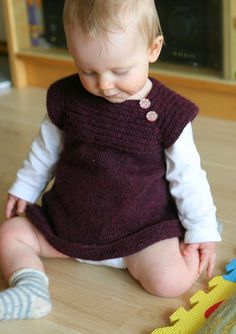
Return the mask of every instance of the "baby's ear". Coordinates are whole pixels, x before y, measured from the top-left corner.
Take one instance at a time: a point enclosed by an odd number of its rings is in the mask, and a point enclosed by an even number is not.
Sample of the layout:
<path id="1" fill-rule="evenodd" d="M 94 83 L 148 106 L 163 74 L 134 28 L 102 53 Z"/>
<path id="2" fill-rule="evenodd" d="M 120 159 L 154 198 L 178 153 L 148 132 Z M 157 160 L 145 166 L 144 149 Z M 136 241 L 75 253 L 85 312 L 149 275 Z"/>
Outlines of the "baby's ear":
<path id="1" fill-rule="evenodd" d="M 160 35 L 156 37 L 151 45 L 148 50 L 149 54 L 149 62 L 151 63 L 155 62 L 158 58 L 160 54 L 162 48 L 163 42 L 164 39 L 162 35 Z"/>

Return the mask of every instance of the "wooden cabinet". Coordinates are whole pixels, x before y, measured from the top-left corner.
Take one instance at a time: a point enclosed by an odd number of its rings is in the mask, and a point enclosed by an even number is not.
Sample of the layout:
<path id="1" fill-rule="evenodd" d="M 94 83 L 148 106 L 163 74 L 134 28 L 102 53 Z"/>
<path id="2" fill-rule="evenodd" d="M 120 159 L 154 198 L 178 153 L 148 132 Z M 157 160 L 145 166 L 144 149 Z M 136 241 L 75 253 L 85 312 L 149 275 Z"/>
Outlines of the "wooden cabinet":
<path id="1" fill-rule="evenodd" d="M 171 88 L 191 99 L 199 105 L 202 114 L 231 119 L 236 120 L 236 11 L 236 0 L 222 0 L 224 28 L 223 29 L 223 69 L 222 73 L 212 71 L 212 70 L 158 63 L 151 68 L 150 74 L 169 86 Z M 30 28 L 28 17 L 27 4 L 27 0 L 2 0 L 5 20 L 5 24 L 8 40 L 8 44 L 12 81 L 14 86 L 18 88 L 29 86 L 48 87 L 53 81 L 76 71 L 71 58 L 66 50 L 59 48 L 42 45 L 32 46 L 32 32 Z"/>

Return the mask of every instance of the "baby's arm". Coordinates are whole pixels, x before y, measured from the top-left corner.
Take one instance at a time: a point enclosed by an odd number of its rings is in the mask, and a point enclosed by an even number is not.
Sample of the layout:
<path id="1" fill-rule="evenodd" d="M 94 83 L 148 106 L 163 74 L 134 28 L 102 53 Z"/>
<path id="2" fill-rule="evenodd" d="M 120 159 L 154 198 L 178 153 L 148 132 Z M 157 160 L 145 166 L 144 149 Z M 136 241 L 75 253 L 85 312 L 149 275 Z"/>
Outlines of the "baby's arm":
<path id="1" fill-rule="evenodd" d="M 15 182 L 9 190 L 5 213 L 7 218 L 9 218 L 15 215 L 15 213 L 20 214 L 24 212 L 27 202 L 34 203 L 45 188 L 50 179 L 52 179 L 56 164 L 62 149 L 64 140 L 63 132 L 53 124 L 47 115 L 46 115 L 42 121 L 39 133 L 33 142 L 27 158 L 24 162 L 22 168 L 17 173 L 17 178 Z"/>
<path id="2" fill-rule="evenodd" d="M 206 173 L 201 169 L 200 158 L 195 146 L 192 134 L 191 124 L 189 122 L 176 142 L 169 148 L 165 150 L 167 167 L 167 173 L 166 177 L 170 184 L 170 192 L 175 199 L 178 211 L 179 217 L 186 230 L 184 242 L 186 244 L 184 248 L 183 254 L 187 255 L 194 249 L 199 249 L 200 257 L 200 266 L 199 271 L 202 271 L 204 266 L 207 266 L 208 275 L 211 275 L 215 261 L 215 242 L 220 241 L 221 239 L 216 218 L 216 209 L 213 202 L 209 185 L 206 177 Z"/>

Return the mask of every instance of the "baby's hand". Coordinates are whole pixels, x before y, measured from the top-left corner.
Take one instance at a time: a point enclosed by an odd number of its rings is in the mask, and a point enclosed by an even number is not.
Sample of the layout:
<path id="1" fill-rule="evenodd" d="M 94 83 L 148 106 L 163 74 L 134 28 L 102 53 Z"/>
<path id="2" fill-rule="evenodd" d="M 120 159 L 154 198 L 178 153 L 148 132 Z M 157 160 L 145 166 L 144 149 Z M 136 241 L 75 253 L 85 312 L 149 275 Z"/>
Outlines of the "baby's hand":
<path id="1" fill-rule="evenodd" d="M 182 252 L 184 256 L 189 256 L 192 251 L 199 250 L 199 261 L 200 259 L 199 268 L 199 274 L 201 274 L 206 267 L 207 271 L 207 274 L 209 278 L 213 276 L 212 275 L 215 265 L 216 257 L 216 243 L 214 242 L 202 242 L 204 243 L 200 243 L 186 244 Z"/>
<path id="2" fill-rule="evenodd" d="M 17 197 L 13 195 L 9 194 L 7 200 L 5 212 L 6 218 L 8 219 L 15 216 L 16 215 L 20 215 L 24 213 L 27 203 L 26 201 Z"/>

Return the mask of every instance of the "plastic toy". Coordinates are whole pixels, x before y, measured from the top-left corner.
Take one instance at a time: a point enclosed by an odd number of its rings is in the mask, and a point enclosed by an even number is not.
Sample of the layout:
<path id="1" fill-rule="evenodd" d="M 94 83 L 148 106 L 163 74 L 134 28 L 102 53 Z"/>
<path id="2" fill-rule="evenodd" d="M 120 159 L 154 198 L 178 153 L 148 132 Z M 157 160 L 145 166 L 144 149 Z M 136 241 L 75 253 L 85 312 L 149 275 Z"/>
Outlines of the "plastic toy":
<path id="1" fill-rule="evenodd" d="M 193 334 L 197 332 L 201 327 L 204 323 L 207 318 L 218 308 L 220 304 L 234 295 L 236 295 L 236 259 L 233 259 L 226 267 L 226 274 L 217 276 L 210 280 L 208 284 L 209 291 L 206 293 L 201 290 L 192 296 L 190 300 L 190 310 L 186 310 L 185 308 L 181 307 L 174 312 L 170 317 L 170 326 L 156 329 L 150 334 Z"/>

